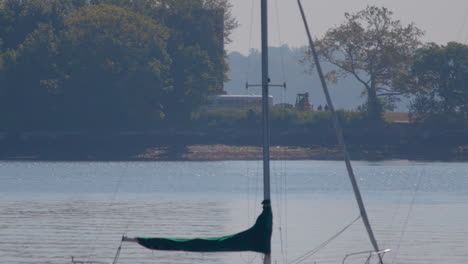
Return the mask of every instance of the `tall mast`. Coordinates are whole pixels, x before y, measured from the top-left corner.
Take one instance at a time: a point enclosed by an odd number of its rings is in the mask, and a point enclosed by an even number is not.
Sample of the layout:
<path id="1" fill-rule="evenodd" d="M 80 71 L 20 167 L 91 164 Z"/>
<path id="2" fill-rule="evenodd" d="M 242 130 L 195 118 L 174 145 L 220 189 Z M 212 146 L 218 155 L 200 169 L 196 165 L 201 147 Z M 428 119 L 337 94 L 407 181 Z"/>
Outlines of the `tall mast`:
<path id="1" fill-rule="evenodd" d="M 261 43 L 262 65 L 262 94 L 263 138 L 263 165 L 264 187 L 264 200 L 270 200 L 270 153 L 269 149 L 270 139 L 269 114 L 269 85 L 268 62 L 268 37 L 267 0 L 261 0 Z"/>
<path id="2" fill-rule="evenodd" d="M 328 89 L 321 66 L 316 51 L 309 29 L 308 25 L 302 5 L 300 0 L 297 0 L 306 31 L 310 47 L 317 70 L 327 102 L 332 114 L 333 125 L 334 125 L 338 142 L 342 149 L 346 166 L 348 173 L 352 186 L 354 193 L 360 212 L 360 214 L 366 229 L 371 243 L 376 253 L 380 251 L 368 218 L 368 217 L 362 198 L 353 170 L 350 160 L 350 158 L 344 139 L 342 129 L 340 125 L 330 97 Z M 383 264 L 382 258 L 380 254 L 378 255 L 380 264 Z"/>
<path id="3" fill-rule="evenodd" d="M 264 194 L 265 205 L 270 207 L 270 153 L 269 149 L 270 139 L 269 114 L 269 85 L 268 62 L 268 37 L 267 0 L 261 0 L 261 43 L 262 65 L 262 101 L 263 133 L 263 172 Z M 271 254 L 264 254 L 264 264 L 271 264 Z"/>

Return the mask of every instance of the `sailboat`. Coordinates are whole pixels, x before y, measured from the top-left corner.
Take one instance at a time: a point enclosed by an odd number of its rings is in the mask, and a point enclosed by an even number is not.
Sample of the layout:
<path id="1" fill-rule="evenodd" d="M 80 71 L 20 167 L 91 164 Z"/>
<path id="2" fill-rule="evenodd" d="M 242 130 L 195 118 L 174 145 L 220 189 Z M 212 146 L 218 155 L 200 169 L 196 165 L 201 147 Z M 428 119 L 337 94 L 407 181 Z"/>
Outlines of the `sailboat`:
<path id="1" fill-rule="evenodd" d="M 249 251 L 261 253 L 264 257 L 263 264 L 271 264 L 271 241 L 273 226 L 273 216 L 271 203 L 270 186 L 270 137 L 269 114 L 269 106 L 268 99 L 270 86 L 279 86 L 269 84 L 268 61 L 268 47 L 267 0 L 261 0 L 261 29 L 262 81 L 261 85 L 262 89 L 262 109 L 263 131 L 263 200 L 262 204 L 263 210 L 252 227 L 244 231 L 232 235 L 210 238 L 176 238 L 154 237 L 129 237 L 123 236 L 120 245 L 114 258 L 113 264 L 117 263 L 121 248 L 123 242 L 137 243 L 142 246 L 152 250 L 184 251 L 197 252 L 218 252 Z M 343 152 L 347 170 L 351 181 L 360 212 L 360 218 L 362 219 L 368 233 L 373 249 L 369 251 L 351 253 L 344 256 L 343 264 L 348 257 L 359 254 L 370 254 L 365 263 L 370 263 L 370 258 L 377 255 L 379 263 L 383 264 L 382 256 L 390 250 L 380 250 L 373 233 L 355 177 L 353 171 L 349 158 L 348 152 L 344 143 L 343 134 L 339 125 L 320 65 L 308 27 L 303 9 L 300 0 L 297 0 L 308 36 L 310 48 L 313 54 L 316 65 L 327 101 L 329 107 L 333 115 L 333 122 L 335 127 L 338 140 Z"/>
<path id="2" fill-rule="evenodd" d="M 123 237 L 121 242 L 134 242 L 139 244 L 144 247 L 155 250 L 173 250 L 197 252 L 214 252 L 251 251 L 260 253 L 264 255 L 264 264 L 271 264 L 271 242 L 273 219 L 271 204 L 270 179 L 270 136 L 269 113 L 269 86 L 268 59 L 268 37 L 267 0 L 261 0 L 261 38 L 262 68 L 262 96 L 263 144 L 263 200 L 262 204 L 263 210 L 252 227 L 244 231 L 231 235 L 213 238 L 191 238 L 187 239 L 173 238 L 145 237 Z M 113 263 L 116 263 L 117 253 Z"/>

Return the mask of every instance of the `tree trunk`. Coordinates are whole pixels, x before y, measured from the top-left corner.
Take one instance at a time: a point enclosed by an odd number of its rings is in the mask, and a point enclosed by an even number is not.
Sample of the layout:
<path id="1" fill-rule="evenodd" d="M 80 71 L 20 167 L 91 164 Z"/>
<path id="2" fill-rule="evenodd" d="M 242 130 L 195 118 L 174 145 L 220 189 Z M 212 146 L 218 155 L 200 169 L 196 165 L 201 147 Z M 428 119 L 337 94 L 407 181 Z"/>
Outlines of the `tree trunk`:
<path id="1" fill-rule="evenodd" d="M 375 87 L 371 86 L 368 90 L 367 113 L 369 120 L 374 121 L 380 121 L 382 118 L 382 106 L 379 100 L 378 100 L 376 92 Z"/>

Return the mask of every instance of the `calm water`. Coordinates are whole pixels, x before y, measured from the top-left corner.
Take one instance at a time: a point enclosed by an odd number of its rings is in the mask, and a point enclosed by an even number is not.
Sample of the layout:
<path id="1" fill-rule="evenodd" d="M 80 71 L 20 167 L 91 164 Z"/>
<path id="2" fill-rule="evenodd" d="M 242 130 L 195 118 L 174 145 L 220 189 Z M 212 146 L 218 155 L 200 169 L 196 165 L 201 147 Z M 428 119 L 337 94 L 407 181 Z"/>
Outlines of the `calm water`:
<path id="1" fill-rule="evenodd" d="M 123 233 L 132 236 L 166 236 L 181 237 L 226 235 L 244 230 L 252 224 L 259 213 L 262 193 L 261 161 L 217 161 L 213 162 L 75 162 L 71 163 L 29 162 L 0 162 L 0 263 L 69 263 L 72 255 L 83 260 L 111 262 Z M 392 161 L 388 162 L 354 162 L 355 169 L 377 238 L 382 248 L 391 248 L 392 252 L 385 256 L 386 263 L 425 264 L 429 263 L 456 264 L 468 263 L 468 163 L 425 163 Z M 343 162 L 323 161 L 274 161 L 272 165 L 272 194 L 274 214 L 273 263 L 289 263 L 319 245 L 355 219 L 358 213 Z M 253 253 L 220 253 L 212 254 L 161 252 L 151 251 L 134 244 L 124 244 L 119 263 L 261 263 L 261 256 Z M 326 247 L 301 263 L 340 263 L 345 254 L 372 249 L 362 224 L 360 220 Z M 361 257 L 349 259 L 349 263 L 364 263 Z"/>

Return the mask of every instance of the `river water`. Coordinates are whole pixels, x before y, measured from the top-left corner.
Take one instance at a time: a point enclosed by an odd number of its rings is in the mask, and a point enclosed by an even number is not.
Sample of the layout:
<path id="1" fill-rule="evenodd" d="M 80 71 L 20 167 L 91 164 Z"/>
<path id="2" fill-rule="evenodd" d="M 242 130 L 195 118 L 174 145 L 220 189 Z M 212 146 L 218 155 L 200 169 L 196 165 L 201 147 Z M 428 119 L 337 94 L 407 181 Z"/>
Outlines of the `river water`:
<path id="1" fill-rule="evenodd" d="M 134 236 L 205 237 L 226 235 L 244 230 L 251 226 L 261 210 L 262 190 L 262 169 L 260 161 L 214 161 L 205 162 L 0 162 L 0 263 L 69 263 L 72 256 L 84 261 L 112 262 L 122 234 Z M 372 225 L 381 248 L 393 249 L 385 257 L 386 263 L 425 264 L 429 263 L 456 264 L 468 263 L 468 163 L 432 163 L 397 161 L 380 162 L 354 162 L 355 170 Z M 274 227 L 272 245 L 274 263 L 291 263 L 329 239 L 359 215 L 343 162 L 333 161 L 272 161 L 272 198 L 274 217 Z M 261 263 L 261 255 L 253 253 L 200 253 L 151 251 L 132 243 L 124 243 L 118 263 Z M 354 252 L 370 250 L 371 246 L 362 223 L 358 221 L 321 250 L 305 259 L 302 263 L 340 263 L 345 255 Z M 366 255 L 348 258 L 347 263 L 363 263 Z"/>

